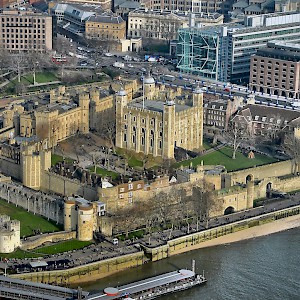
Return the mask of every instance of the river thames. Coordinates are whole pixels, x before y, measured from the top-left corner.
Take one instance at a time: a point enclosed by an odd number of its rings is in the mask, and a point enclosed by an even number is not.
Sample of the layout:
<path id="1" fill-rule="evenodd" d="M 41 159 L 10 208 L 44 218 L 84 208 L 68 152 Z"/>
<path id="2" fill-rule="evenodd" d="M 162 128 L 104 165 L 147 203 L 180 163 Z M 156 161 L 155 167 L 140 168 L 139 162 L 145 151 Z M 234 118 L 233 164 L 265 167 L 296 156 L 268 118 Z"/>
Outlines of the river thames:
<path id="1" fill-rule="evenodd" d="M 198 273 L 201 273 L 204 268 L 208 282 L 205 286 L 201 286 L 185 291 L 158 298 L 164 300 L 169 300 L 173 299 L 188 300 L 228 299 L 232 300 L 249 299 L 262 299 L 266 300 L 283 299 L 300 299 L 300 270 L 299 266 L 300 262 L 300 228 L 290 230 L 266 236 L 227 245 L 223 245 L 191 251 L 187 253 L 178 255 L 155 263 L 149 263 L 137 268 L 124 271 L 94 282 L 82 285 L 83 289 L 92 292 L 90 293 L 98 292 L 108 286 L 112 286 L 116 287 L 128 283 L 163 273 L 183 268 L 191 268 L 191 263 L 192 259 L 196 259 L 196 268 Z"/>

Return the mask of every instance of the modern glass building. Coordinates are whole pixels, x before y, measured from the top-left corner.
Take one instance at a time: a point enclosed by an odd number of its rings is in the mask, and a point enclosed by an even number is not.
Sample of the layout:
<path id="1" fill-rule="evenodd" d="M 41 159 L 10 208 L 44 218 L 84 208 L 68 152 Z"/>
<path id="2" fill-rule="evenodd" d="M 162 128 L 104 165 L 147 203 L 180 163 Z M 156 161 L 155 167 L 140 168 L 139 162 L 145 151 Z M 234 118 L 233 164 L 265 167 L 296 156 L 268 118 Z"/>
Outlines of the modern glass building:
<path id="1" fill-rule="evenodd" d="M 274 40 L 281 40 L 291 42 L 300 42 L 300 13 L 291 12 L 289 13 L 279 13 L 254 16 L 249 16 L 245 18 L 245 25 L 230 24 L 226 24 L 213 27 L 193 28 L 182 28 L 178 31 L 177 54 L 179 70 L 184 73 L 189 73 L 216 80 L 225 82 L 242 83 L 248 83 L 250 71 L 250 56 L 256 53 L 257 49 L 266 46 L 267 42 Z"/>

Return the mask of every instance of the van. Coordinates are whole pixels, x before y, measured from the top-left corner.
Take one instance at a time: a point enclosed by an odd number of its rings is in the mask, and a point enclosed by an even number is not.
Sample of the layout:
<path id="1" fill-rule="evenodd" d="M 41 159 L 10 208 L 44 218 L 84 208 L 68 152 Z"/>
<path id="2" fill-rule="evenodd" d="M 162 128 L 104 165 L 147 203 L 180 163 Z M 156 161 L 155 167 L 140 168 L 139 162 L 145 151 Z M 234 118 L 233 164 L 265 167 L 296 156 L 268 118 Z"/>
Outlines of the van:
<path id="1" fill-rule="evenodd" d="M 116 245 L 117 247 L 119 240 L 116 238 L 115 237 L 112 241 L 113 245 Z"/>

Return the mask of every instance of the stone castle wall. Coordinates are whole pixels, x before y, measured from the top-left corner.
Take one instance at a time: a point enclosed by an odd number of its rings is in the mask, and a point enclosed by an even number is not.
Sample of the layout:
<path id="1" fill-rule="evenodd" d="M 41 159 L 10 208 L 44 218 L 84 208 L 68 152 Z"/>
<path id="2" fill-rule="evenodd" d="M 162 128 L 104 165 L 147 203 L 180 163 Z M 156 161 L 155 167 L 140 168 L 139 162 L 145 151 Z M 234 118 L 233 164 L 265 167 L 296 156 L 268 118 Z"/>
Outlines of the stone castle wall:
<path id="1" fill-rule="evenodd" d="M 23 250 L 28 250 L 33 249 L 42 245 L 47 242 L 51 242 L 55 243 L 56 242 L 68 240 L 77 238 L 76 237 L 76 231 L 65 232 L 64 230 L 64 232 L 52 233 L 40 235 L 32 237 L 28 237 L 27 239 L 22 241 L 20 248 Z"/>
<path id="2" fill-rule="evenodd" d="M 19 181 L 22 181 L 22 170 L 21 165 L 17 164 L 13 161 L 9 159 L 2 157 L 1 157 L 0 161 L 0 165 L 1 173 L 8 175 Z"/>
<path id="3" fill-rule="evenodd" d="M 235 185 L 237 183 L 246 183 L 246 177 L 249 175 L 253 175 L 254 180 L 261 180 L 265 178 L 272 177 L 276 177 L 283 176 L 294 173 L 294 164 L 292 160 L 286 160 L 288 161 L 283 161 L 266 165 L 250 168 L 238 171 L 228 173 L 231 177 L 231 185 Z"/>
<path id="4" fill-rule="evenodd" d="M 26 188 L 23 186 L 11 183 L 0 182 L 0 197 L 10 203 L 12 203 L 23 208 L 28 211 L 42 216 L 59 224 L 63 224 L 64 217 L 63 204 L 63 199 Z"/>
<path id="5" fill-rule="evenodd" d="M 94 200 L 98 200 L 97 189 L 90 186 L 81 184 L 78 180 L 72 179 L 67 178 L 57 174 L 47 171 L 43 171 L 41 175 L 41 189 L 46 192 L 49 191 L 66 196 L 79 195 L 86 199 L 91 201 Z"/>

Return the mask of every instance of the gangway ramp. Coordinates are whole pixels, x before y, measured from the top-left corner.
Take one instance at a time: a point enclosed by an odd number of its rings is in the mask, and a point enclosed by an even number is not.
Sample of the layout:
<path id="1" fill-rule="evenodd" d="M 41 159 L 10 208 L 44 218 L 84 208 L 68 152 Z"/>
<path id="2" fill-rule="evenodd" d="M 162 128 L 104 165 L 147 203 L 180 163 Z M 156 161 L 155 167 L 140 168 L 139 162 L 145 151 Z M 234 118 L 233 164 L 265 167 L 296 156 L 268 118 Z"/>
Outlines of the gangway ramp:
<path id="1" fill-rule="evenodd" d="M 4 276 L 0 276 L 0 296 L 18 300 L 24 299 L 37 300 L 73 300 L 86 299 L 89 293 L 85 292 L 80 289 L 76 290 L 63 287 L 39 283 L 32 282 L 14 278 Z"/>

